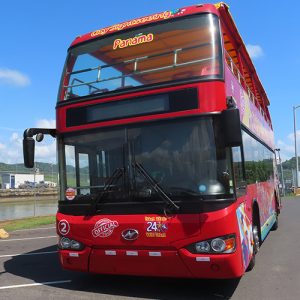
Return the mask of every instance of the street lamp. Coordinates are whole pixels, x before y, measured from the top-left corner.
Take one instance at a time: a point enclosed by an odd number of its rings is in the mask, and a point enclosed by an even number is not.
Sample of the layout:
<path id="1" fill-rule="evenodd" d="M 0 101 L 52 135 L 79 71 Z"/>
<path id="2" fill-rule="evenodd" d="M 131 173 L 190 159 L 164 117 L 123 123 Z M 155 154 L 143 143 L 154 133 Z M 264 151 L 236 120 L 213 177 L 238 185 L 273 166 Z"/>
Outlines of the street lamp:
<path id="1" fill-rule="evenodd" d="M 300 105 L 296 106 L 293 106 L 293 110 L 294 124 L 294 134 L 295 150 L 296 166 L 296 180 L 295 189 L 299 188 L 298 187 L 298 171 L 299 173 L 298 166 L 298 162 L 297 145 L 296 128 L 296 108 L 297 110 L 300 106 Z M 294 191 L 297 192 L 297 190 Z"/>
<path id="2" fill-rule="evenodd" d="M 274 150 L 277 151 L 278 155 L 281 172 L 281 176 L 282 190 L 282 195 L 285 196 L 285 185 L 283 171 L 282 163 L 280 155 L 280 150 L 281 149 L 277 148 Z M 277 162 L 276 163 L 277 165 Z"/>

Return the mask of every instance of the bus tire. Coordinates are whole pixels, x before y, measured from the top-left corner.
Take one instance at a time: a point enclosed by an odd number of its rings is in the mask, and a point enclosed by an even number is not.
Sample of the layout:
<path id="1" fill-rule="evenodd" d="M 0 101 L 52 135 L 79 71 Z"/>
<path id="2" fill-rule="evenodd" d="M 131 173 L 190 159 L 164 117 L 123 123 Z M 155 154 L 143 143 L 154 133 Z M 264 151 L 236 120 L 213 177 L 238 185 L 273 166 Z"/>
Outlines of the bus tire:
<path id="1" fill-rule="evenodd" d="M 255 264 L 255 254 L 253 253 L 252 257 L 246 270 L 246 272 L 248 272 L 252 270 L 254 268 Z"/>
<path id="2" fill-rule="evenodd" d="M 260 248 L 261 242 L 260 229 L 260 225 L 258 208 L 256 207 L 254 207 L 252 220 L 253 224 L 252 226 L 253 244 L 253 250 L 252 257 L 246 270 L 247 272 L 250 271 L 254 268 L 255 264 L 255 258 Z"/>
<path id="3" fill-rule="evenodd" d="M 271 229 L 272 231 L 276 231 L 277 230 L 279 225 L 279 222 L 278 217 L 279 219 L 278 211 L 278 207 L 277 209 L 278 205 L 276 198 L 274 201 L 275 202 L 275 206 L 276 218 L 275 222 L 272 227 Z"/>
<path id="4" fill-rule="evenodd" d="M 252 257 L 246 270 L 247 272 L 252 270 L 254 268 L 255 264 L 255 259 L 256 255 L 258 252 L 260 248 L 260 239 L 258 229 L 259 231 L 259 226 L 258 226 L 255 224 L 254 223 L 252 227 L 253 241 L 253 250 Z"/>
<path id="5" fill-rule="evenodd" d="M 273 231 L 274 231 L 278 229 L 278 215 L 276 212 L 276 220 L 271 229 Z"/>
<path id="6" fill-rule="evenodd" d="M 272 231 L 276 231 L 278 229 L 279 223 L 278 217 L 278 213 L 276 211 L 276 218 L 275 222 L 272 227 L 271 229 Z"/>

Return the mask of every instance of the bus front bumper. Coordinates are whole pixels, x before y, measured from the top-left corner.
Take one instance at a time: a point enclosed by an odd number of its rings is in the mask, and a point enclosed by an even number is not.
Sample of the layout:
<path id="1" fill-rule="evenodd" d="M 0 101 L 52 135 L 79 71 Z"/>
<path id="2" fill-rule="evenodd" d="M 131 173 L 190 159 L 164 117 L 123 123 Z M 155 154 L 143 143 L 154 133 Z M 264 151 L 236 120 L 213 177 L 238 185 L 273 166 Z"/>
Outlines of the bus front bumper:
<path id="1" fill-rule="evenodd" d="M 236 252 L 231 254 L 209 255 L 192 254 L 187 249 L 174 250 L 150 249 L 152 250 L 138 249 L 96 249 L 87 247 L 81 251 L 59 250 L 60 261 L 64 269 L 66 269 L 100 274 L 125 275 L 163 277 L 194 278 L 218 278 L 220 279 L 241 277 L 244 272 L 242 265 L 241 256 Z"/>

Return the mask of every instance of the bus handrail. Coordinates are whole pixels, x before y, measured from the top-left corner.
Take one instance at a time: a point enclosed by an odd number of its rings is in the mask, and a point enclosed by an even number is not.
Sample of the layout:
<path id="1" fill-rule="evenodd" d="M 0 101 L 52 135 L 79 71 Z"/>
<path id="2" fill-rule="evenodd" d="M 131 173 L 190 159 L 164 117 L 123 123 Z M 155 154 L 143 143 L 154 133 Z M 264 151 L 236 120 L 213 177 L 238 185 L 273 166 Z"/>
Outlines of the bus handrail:
<path id="1" fill-rule="evenodd" d="M 135 75 L 139 75 L 144 74 L 161 71 L 178 67 L 182 67 L 216 59 L 216 57 L 214 56 L 206 58 L 184 62 L 182 63 L 178 63 L 178 53 L 184 51 L 198 48 L 206 46 L 212 43 L 205 43 L 185 48 L 179 48 L 171 51 L 167 51 L 162 53 L 151 55 L 139 57 L 127 60 L 117 63 L 99 66 L 92 68 L 88 68 L 75 71 L 71 72 L 67 72 L 67 75 L 71 75 L 83 73 L 98 70 L 96 80 L 88 82 L 83 82 L 82 80 L 75 78 L 72 80 L 71 85 L 64 85 L 65 90 L 86 85 L 86 86 L 91 87 L 98 89 L 92 85 L 94 84 L 112 80 L 121 79 Z M 162 67 L 156 68 L 140 71 L 138 71 L 138 63 L 145 60 L 168 55 L 173 53 L 173 63 L 169 65 Z M 104 79 L 101 79 L 101 71 L 106 68 L 129 64 L 134 63 L 133 72 L 127 74 L 123 74 L 119 76 L 116 76 Z M 74 81 L 81 82 L 73 85 Z"/>

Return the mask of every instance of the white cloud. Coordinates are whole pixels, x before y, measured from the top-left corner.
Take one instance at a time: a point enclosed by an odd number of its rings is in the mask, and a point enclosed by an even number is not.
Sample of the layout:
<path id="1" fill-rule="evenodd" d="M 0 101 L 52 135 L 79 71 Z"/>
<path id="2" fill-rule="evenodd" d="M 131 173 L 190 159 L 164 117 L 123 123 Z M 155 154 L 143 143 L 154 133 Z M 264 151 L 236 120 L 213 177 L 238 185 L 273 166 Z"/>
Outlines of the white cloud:
<path id="1" fill-rule="evenodd" d="M 294 145 L 294 144 L 287 143 L 283 142 L 285 141 L 279 140 L 277 142 L 276 148 L 279 148 L 280 150 L 280 154 L 282 161 L 284 161 L 290 159 L 290 158 L 295 156 Z"/>
<path id="2" fill-rule="evenodd" d="M 12 128 L 10 127 L 6 127 L 0 126 L 0 130 L 6 131 L 10 131 L 14 132 L 17 131 L 21 131 L 21 129 Z"/>
<path id="3" fill-rule="evenodd" d="M 44 141 L 40 143 L 36 143 L 35 155 L 35 159 L 36 161 L 49 162 L 55 162 L 56 160 L 56 142 L 55 140 L 51 142 L 46 144 L 45 145 Z"/>
<path id="4" fill-rule="evenodd" d="M 30 80 L 28 76 L 24 74 L 19 71 L 5 68 L 0 68 L 0 84 L 3 85 L 10 85 L 20 87 L 24 87 L 29 85 L 30 84 Z"/>
<path id="5" fill-rule="evenodd" d="M 0 162 L 10 164 L 19 163 L 23 163 L 23 137 L 19 133 L 13 132 L 10 137 L 6 143 L 0 143 Z M 46 136 L 45 135 L 45 139 L 41 143 L 36 142 L 35 153 L 35 162 L 41 162 L 56 163 L 56 140 L 50 137 Z"/>
<path id="6" fill-rule="evenodd" d="M 280 152 L 282 160 L 284 161 L 293 158 L 291 157 L 295 157 L 295 150 L 294 133 L 291 133 L 287 135 L 286 139 L 282 140 L 278 140 L 276 144 L 276 148 L 280 148 Z M 297 142 L 297 148 L 298 156 L 300 156 L 300 130 L 297 130 L 296 134 Z"/>
<path id="7" fill-rule="evenodd" d="M 55 128 L 56 126 L 56 121 L 54 120 L 41 119 L 37 121 L 36 126 L 38 128 Z"/>
<path id="8" fill-rule="evenodd" d="M 262 46 L 257 45 L 247 44 L 246 47 L 251 58 L 254 59 L 262 57 L 264 55 L 263 50 L 261 47 Z"/>
<path id="9" fill-rule="evenodd" d="M 23 154 L 22 147 L 22 139 L 20 135 L 19 137 L 19 134 L 14 132 L 6 143 L 1 143 L 0 150 L 0 162 L 9 163 L 18 163 L 22 162 L 22 152 Z"/>
<path id="10" fill-rule="evenodd" d="M 16 163 L 23 163 L 23 135 L 21 130 L 14 129 L 12 128 L 0 127 L 0 130 L 11 131 L 9 137 L 4 139 L 0 137 L 0 162 L 11 164 Z M 35 161 L 38 162 L 56 163 L 56 139 L 52 138 L 51 136 L 45 135 L 43 142 L 35 142 Z M 56 124 L 55 120 L 51 119 L 41 119 L 36 121 L 35 127 L 40 128 L 55 128 Z"/>

